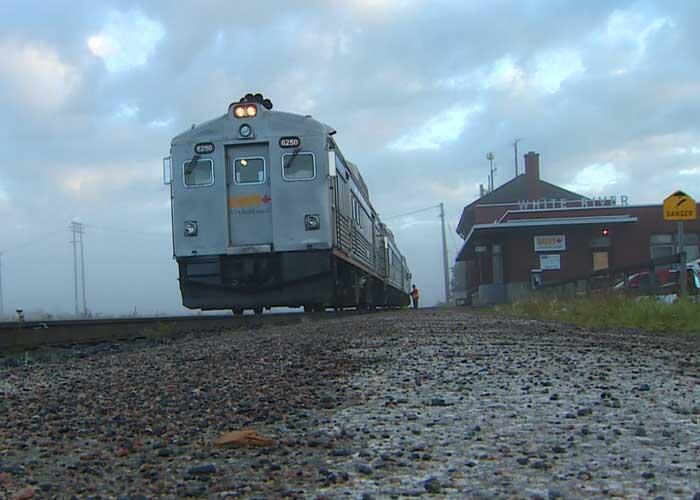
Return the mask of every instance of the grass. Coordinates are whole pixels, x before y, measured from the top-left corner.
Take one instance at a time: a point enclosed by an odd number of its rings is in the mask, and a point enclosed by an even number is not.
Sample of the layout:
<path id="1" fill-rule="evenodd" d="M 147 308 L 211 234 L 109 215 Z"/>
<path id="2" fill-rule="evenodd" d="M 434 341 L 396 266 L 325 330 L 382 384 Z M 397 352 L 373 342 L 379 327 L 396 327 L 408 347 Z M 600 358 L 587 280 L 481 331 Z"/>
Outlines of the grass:
<path id="1" fill-rule="evenodd" d="M 562 299 L 547 297 L 532 298 L 512 304 L 494 307 L 493 312 L 513 316 L 552 320 L 572 323 L 584 326 L 607 327 L 624 327 L 644 330 L 700 334 L 700 303 L 684 300 L 672 305 L 650 298 L 640 298 L 630 297 L 620 294 L 604 294 L 578 298 Z"/>

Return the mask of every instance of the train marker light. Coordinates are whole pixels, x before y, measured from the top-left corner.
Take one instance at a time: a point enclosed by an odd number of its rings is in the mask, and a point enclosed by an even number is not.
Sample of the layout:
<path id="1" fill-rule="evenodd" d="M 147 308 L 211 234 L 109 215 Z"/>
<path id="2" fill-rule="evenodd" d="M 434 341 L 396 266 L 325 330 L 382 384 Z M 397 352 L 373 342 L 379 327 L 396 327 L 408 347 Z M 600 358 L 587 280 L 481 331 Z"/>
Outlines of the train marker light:
<path id="1" fill-rule="evenodd" d="M 610 232 L 608 228 L 604 228 L 602 231 L 602 235 L 605 237 L 609 236 L 610 234 Z"/>
<path id="2" fill-rule="evenodd" d="M 241 137 L 248 137 L 252 134 L 252 129 L 248 124 L 244 124 L 239 127 L 239 133 Z"/>
<path id="3" fill-rule="evenodd" d="M 198 226 L 196 221 L 185 221 L 184 226 L 184 233 L 186 237 L 192 237 L 197 236 L 198 232 Z"/>
<path id="4" fill-rule="evenodd" d="M 315 214 L 307 214 L 304 219 L 305 223 L 305 229 L 308 231 L 314 230 L 318 230 L 320 226 L 320 220 L 319 215 Z"/>

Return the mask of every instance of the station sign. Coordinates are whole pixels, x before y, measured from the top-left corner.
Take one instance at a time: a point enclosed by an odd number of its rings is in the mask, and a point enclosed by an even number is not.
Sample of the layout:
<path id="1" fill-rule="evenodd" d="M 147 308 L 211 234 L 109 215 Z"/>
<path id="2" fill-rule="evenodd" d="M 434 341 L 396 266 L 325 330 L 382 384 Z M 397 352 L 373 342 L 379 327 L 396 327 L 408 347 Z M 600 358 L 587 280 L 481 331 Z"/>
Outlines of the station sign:
<path id="1" fill-rule="evenodd" d="M 613 196 L 573 199 L 559 198 L 561 199 L 552 199 L 546 198 L 530 200 L 520 200 L 515 203 L 520 211 L 531 211 L 557 209 L 576 208 L 606 208 L 624 206 L 629 206 L 629 198 L 626 194 L 618 196 Z"/>
<path id="2" fill-rule="evenodd" d="M 663 205 L 664 219 L 670 221 L 689 221 L 697 219 L 697 209 L 695 200 L 684 192 L 679 190 L 664 199 Z"/>
<path id="3" fill-rule="evenodd" d="M 540 270 L 557 270 L 561 269 L 561 254 L 544 254 L 540 256 Z"/>
<path id="4" fill-rule="evenodd" d="M 534 251 L 539 252 L 558 251 L 562 251 L 566 250 L 566 235 L 542 235 L 540 236 L 534 236 Z"/>

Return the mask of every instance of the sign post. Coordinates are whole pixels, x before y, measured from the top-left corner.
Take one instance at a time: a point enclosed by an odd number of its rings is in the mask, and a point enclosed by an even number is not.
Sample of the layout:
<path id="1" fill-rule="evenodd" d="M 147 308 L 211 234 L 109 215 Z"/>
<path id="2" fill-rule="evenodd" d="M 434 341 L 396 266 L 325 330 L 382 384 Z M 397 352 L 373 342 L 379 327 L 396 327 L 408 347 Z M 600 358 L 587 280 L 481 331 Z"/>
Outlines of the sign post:
<path id="1" fill-rule="evenodd" d="M 677 191 L 663 200 L 664 220 L 677 221 L 677 226 L 678 234 L 677 238 L 680 257 L 679 282 L 680 286 L 680 296 L 684 298 L 687 294 L 687 282 L 686 255 L 684 247 L 684 230 L 683 223 L 687 220 L 695 220 L 697 217 L 697 209 L 695 200 L 684 192 Z"/>

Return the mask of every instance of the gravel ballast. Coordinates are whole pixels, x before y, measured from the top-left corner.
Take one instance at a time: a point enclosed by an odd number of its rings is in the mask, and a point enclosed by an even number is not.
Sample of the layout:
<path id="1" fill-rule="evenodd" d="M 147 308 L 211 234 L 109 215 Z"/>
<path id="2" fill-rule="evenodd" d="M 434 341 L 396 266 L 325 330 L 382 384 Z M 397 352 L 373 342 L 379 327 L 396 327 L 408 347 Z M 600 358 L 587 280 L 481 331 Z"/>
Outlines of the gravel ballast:
<path id="1" fill-rule="evenodd" d="M 198 333 L 174 339 L 52 350 L 0 361 L 0 498 L 170 498 L 199 497 L 384 498 L 417 496 L 448 498 L 570 498 L 583 497 L 700 498 L 700 337 L 589 329 L 551 323 L 477 315 L 461 309 L 392 312 L 268 326 L 247 330 Z M 223 449 L 211 445 L 223 432 L 251 428 L 277 442 L 274 447 Z"/>

